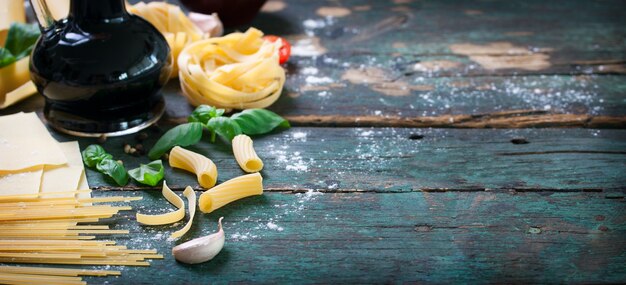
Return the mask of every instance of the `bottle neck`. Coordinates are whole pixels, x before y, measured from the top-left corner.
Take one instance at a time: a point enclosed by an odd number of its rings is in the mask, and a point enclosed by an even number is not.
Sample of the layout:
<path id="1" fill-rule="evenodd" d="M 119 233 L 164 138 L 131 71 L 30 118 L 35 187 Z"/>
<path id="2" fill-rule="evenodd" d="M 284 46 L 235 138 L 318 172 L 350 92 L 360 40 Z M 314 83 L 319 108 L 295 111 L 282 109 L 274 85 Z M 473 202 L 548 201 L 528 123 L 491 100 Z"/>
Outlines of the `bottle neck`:
<path id="1" fill-rule="evenodd" d="M 71 0 L 69 16 L 76 21 L 97 22 L 108 22 L 123 19 L 127 14 L 124 0 Z"/>

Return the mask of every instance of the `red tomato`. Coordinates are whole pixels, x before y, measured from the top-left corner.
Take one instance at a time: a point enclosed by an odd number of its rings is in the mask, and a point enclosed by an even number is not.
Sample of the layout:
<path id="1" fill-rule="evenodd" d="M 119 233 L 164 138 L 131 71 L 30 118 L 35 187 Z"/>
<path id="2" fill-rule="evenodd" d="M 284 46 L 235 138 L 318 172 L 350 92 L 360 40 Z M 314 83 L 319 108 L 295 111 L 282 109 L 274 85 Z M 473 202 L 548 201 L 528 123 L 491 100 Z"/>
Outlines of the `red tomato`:
<path id="1" fill-rule="evenodd" d="M 282 64 L 288 61 L 289 58 L 291 53 L 291 46 L 288 41 L 287 42 L 284 38 L 273 35 L 269 35 L 262 37 L 266 40 L 273 42 L 280 40 L 282 44 L 279 50 L 279 63 Z"/>

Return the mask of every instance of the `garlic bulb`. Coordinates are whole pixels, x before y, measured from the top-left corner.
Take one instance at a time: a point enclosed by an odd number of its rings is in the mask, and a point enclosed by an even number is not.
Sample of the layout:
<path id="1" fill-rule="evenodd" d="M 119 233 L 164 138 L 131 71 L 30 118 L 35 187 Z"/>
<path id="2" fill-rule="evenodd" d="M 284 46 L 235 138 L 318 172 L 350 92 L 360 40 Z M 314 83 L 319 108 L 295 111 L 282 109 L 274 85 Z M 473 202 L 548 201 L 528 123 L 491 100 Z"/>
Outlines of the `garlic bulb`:
<path id="1" fill-rule="evenodd" d="M 171 250 L 176 260 L 184 263 L 195 264 L 208 261 L 215 257 L 222 249 L 225 241 L 225 235 L 221 224 L 223 217 L 218 220 L 219 229 L 218 232 L 207 236 L 194 239 L 176 246 Z"/>

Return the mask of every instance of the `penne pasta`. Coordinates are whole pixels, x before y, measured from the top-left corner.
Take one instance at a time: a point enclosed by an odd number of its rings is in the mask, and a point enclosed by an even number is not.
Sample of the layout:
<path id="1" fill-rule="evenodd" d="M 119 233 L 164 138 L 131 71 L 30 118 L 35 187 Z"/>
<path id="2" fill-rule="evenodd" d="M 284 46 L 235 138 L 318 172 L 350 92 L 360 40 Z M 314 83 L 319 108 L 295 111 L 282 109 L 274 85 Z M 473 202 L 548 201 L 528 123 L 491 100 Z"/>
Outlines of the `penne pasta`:
<path id="1" fill-rule="evenodd" d="M 256 153 L 253 147 L 253 142 L 251 138 L 246 135 L 242 134 L 235 137 L 232 141 L 232 147 L 235 158 L 240 167 L 246 172 L 250 173 L 257 172 L 261 171 L 263 167 L 263 163 Z"/>
<path id="2" fill-rule="evenodd" d="M 215 164 L 208 158 L 202 155 L 177 146 L 170 151 L 169 158 L 169 163 L 171 167 L 183 169 L 196 174 L 200 186 L 207 188 L 211 188 L 216 184 L 218 173 Z"/>
<path id="3" fill-rule="evenodd" d="M 229 203 L 245 197 L 263 194 L 262 176 L 257 172 L 257 173 L 240 176 L 227 181 L 201 194 L 199 200 L 199 206 L 201 211 L 205 213 L 209 213 Z"/>

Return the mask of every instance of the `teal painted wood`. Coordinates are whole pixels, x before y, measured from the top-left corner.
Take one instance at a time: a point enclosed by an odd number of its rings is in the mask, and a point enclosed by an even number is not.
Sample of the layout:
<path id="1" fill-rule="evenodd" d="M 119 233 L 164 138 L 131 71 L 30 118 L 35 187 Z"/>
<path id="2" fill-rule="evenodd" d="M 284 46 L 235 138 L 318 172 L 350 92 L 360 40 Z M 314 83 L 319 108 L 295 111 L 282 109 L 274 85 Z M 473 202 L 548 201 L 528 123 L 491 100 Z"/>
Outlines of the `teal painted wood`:
<path id="1" fill-rule="evenodd" d="M 606 199 L 602 193 L 503 193 L 450 192 L 446 193 L 346 194 L 300 194 L 268 193 L 236 202 L 210 214 L 198 213 L 191 229 L 180 241 L 167 241 L 168 235 L 183 226 L 139 226 L 134 220 L 135 210 L 109 222 L 114 229 L 130 229 L 130 236 L 115 238 L 118 243 L 134 248 L 155 248 L 165 256 L 165 260 L 156 260 L 147 268 L 122 268 L 122 276 L 118 278 L 94 278 L 92 283 L 110 282 L 128 284 L 196 284 L 244 282 L 269 283 L 380 283 L 394 282 L 459 283 L 578 283 L 621 282 L 626 279 L 626 242 L 623 238 L 626 232 L 624 199 Z M 175 262 L 170 252 L 172 247 L 182 241 L 212 233 L 216 230 L 216 220 L 223 215 L 226 238 L 225 248 L 213 261 L 196 265 L 186 265 Z M 163 213 L 173 209 L 157 192 L 140 191 L 124 194 L 145 197 L 133 207 L 140 212 Z M 118 195 L 118 192 L 94 192 L 96 196 Z"/>
<path id="2" fill-rule="evenodd" d="M 346 57 L 358 54 L 389 54 L 424 56 L 453 56 L 463 61 L 463 56 L 453 55 L 449 45 L 461 43 L 483 44 L 497 42 L 508 42 L 520 47 L 530 47 L 531 51 L 549 53 L 552 60 L 554 71 L 583 73 L 594 71 L 603 72 L 599 66 L 616 64 L 623 67 L 626 30 L 626 12 L 622 9 L 623 3 L 616 1 L 597 2 L 579 1 L 555 2 L 547 3 L 543 1 L 507 1 L 501 2 L 467 1 L 383 1 L 352 0 L 339 3 L 327 3 L 316 1 L 284 1 L 288 5 L 282 10 L 271 13 L 261 13 L 251 25 L 272 33 L 283 35 L 306 35 L 318 37 L 331 55 Z M 349 14 L 345 16 L 325 18 L 328 13 L 322 13 L 318 10 L 321 6 L 346 8 Z M 484 69 L 477 65 L 474 70 L 464 71 L 476 74 L 501 73 L 497 71 Z M 531 70 L 515 70 L 516 73 L 538 73 Z M 622 69 L 610 72 L 624 73 Z"/>
<path id="3" fill-rule="evenodd" d="M 573 76 L 520 77 L 426 78 L 420 84 L 433 90 L 413 91 L 408 96 L 388 96 L 362 85 L 341 81 L 340 85 L 315 85 L 313 89 L 307 89 L 307 76 L 301 70 L 290 73 L 283 95 L 270 109 L 289 118 L 295 125 L 306 126 L 363 126 L 445 127 L 482 128 L 567 127 L 626 128 L 626 101 L 624 97 L 626 90 L 626 81 L 620 76 L 595 76 L 582 78 Z M 177 80 L 173 80 L 164 89 L 167 105 L 167 114 L 170 119 L 186 118 L 194 108 L 183 97 Z M 44 100 L 36 95 L 22 103 L 0 111 L 0 114 L 9 114 L 21 111 L 41 111 Z M 320 76 L 331 78 L 340 78 L 343 71 L 335 67 L 319 63 Z M 303 70 L 307 65 L 300 66 Z"/>
<path id="4" fill-rule="evenodd" d="M 342 7 L 349 9 L 350 15 L 328 19 L 315 13 L 320 6 L 329 5 L 318 1 L 285 1 L 285 9 L 272 13 L 261 13 L 252 24 L 270 33 L 288 36 L 307 34 L 318 38 L 328 52 L 315 56 L 294 56 L 286 66 L 289 75 L 284 94 L 271 109 L 287 116 L 296 124 L 302 126 L 333 126 L 488 127 L 508 128 L 531 127 L 561 127 L 626 128 L 626 81 L 624 77 L 626 20 L 625 9 L 615 9 L 619 2 L 606 1 L 600 2 L 576 1 L 546 3 L 542 1 L 518 2 L 444 1 L 426 2 L 412 1 L 402 4 L 385 1 L 376 2 L 351 0 L 341 2 Z M 505 41 L 519 48 L 540 48 L 540 54 L 547 54 L 550 67 L 528 70 L 518 68 L 488 70 L 467 56 L 475 55 L 511 56 L 503 48 L 474 50 L 465 55 L 453 54 L 449 45 L 468 43 L 483 45 Z M 174 80 L 165 91 L 169 102 L 177 101 L 168 113 L 174 117 L 185 117 L 191 109 L 182 99 L 174 96 L 181 91 Z M 6 114 L 22 110 L 40 110 L 43 99 L 33 98 L 24 103 L 0 112 Z M 371 38 L 352 43 L 357 32 Z M 534 64 L 532 60 L 521 60 L 521 66 Z M 468 115 L 461 119 L 454 115 Z M 522 57 L 528 54 L 518 50 Z"/>
<path id="5" fill-rule="evenodd" d="M 432 129 L 347 128 L 293 128 L 287 131 L 254 138 L 254 147 L 265 163 L 263 173 L 266 190 L 293 191 L 308 189 L 321 189 L 329 191 L 359 191 L 398 192 L 451 189 L 477 191 L 488 189 L 504 190 L 508 189 L 529 190 L 581 191 L 588 188 L 597 191 L 623 191 L 626 183 L 626 130 L 548 129 L 500 130 Z M 235 161 L 230 146 L 223 143 L 210 144 L 206 133 L 204 138 L 199 144 L 188 148 L 210 157 L 218 166 L 219 182 L 244 174 Z M 137 158 L 123 153 L 123 143 L 136 143 L 132 136 L 108 139 L 103 146 L 130 169 L 150 160 L 145 156 Z M 194 175 L 183 171 L 170 169 L 165 162 L 166 168 L 166 178 L 170 186 L 181 189 L 188 185 L 199 187 Z M 118 188 L 104 180 L 99 173 L 89 170 L 87 174 L 92 187 L 104 189 Z M 150 138 L 142 144 L 149 149 L 161 134 L 149 132 Z M 94 139 L 79 139 L 81 148 L 97 141 Z M 529 144 L 512 144 L 511 139 L 524 137 Z M 135 189 L 133 183 L 125 189 Z M 63 139 L 74 139 L 58 135 Z"/>

